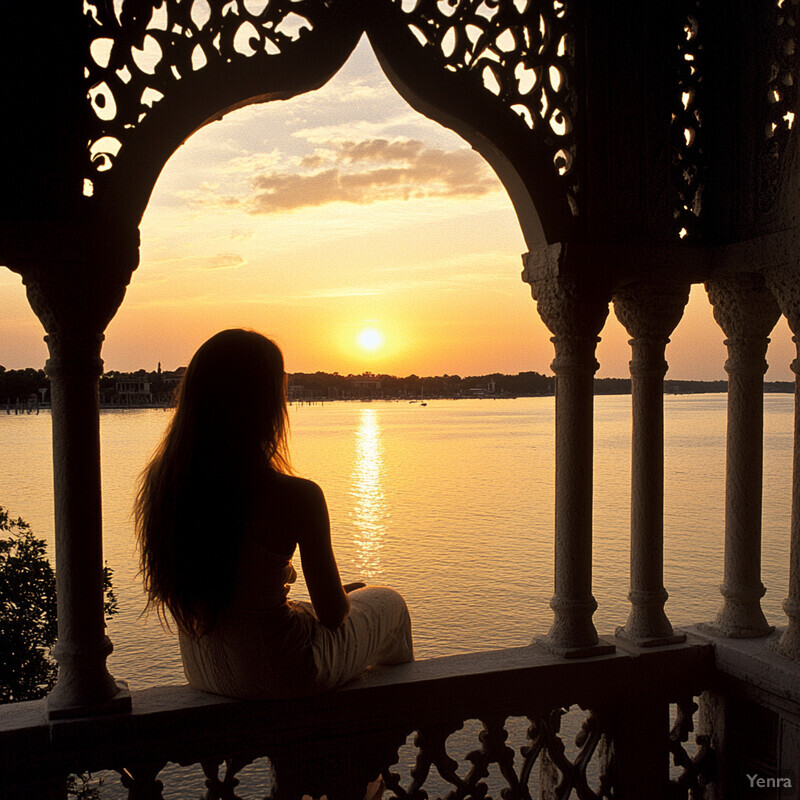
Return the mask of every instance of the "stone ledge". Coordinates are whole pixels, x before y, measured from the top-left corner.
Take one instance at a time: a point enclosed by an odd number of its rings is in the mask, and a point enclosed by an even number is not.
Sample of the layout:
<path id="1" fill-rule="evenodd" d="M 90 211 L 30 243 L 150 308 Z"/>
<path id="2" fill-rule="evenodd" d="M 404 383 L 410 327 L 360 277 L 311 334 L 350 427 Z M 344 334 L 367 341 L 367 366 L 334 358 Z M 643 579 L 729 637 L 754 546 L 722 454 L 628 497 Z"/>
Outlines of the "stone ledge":
<path id="1" fill-rule="evenodd" d="M 707 642 L 713 647 L 718 683 L 731 685 L 735 684 L 737 691 L 762 701 L 770 700 L 769 704 L 783 709 L 796 716 L 800 716 L 800 665 L 774 652 L 771 648 L 780 638 L 785 628 L 779 628 L 767 637 L 752 639 L 734 639 L 718 636 L 708 631 L 692 626 L 684 629 L 693 636 Z"/>
<path id="2" fill-rule="evenodd" d="M 667 700 L 706 689 L 713 675 L 713 651 L 707 642 L 692 637 L 685 644 L 656 648 L 638 648 L 628 645 L 613 654 L 579 660 L 559 658 L 536 645 L 418 661 L 410 664 L 372 670 L 344 688 L 315 697 L 286 701 L 244 701 L 204 693 L 186 685 L 166 686 L 134 692 L 131 713 L 46 722 L 43 701 L 0 706 L 0 783 L 36 769 L 69 771 L 106 769 L 137 762 L 166 761 L 193 763 L 205 758 L 244 752 L 265 754 L 274 748 L 313 746 L 339 751 L 378 736 L 403 737 L 420 726 L 433 723 L 457 726 L 466 719 L 490 716 L 537 716 L 561 705 L 577 704 L 589 708 L 615 708 L 639 699 Z"/>

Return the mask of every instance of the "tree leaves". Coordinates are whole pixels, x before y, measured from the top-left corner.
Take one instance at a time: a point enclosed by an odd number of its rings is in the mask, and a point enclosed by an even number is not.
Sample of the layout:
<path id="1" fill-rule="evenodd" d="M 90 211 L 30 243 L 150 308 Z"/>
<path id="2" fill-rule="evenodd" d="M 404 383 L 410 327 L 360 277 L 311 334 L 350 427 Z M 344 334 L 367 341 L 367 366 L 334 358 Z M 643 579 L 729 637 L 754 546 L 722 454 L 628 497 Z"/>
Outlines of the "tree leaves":
<path id="1" fill-rule="evenodd" d="M 56 638 L 57 624 L 55 574 L 47 558 L 45 541 L 35 537 L 28 524 L 20 518 L 12 519 L 6 510 L 0 507 L 0 530 L 8 535 L 0 541 L 0 703 L 40 698 L 50 689 L 56 678 L 56 666 L 49 656 L 49 650 Z"/>
<path id="2" fill-rule="evenodd" d="M 20 518 L 13 519 L 5 508 L 0 507 L 0 584 L 0 703 L 37 699 L 43 696 L 52 688 L 57 676 L 57 666 L 48 653 L 57 637 L 57 609 L 55 573 L 47 557 L 45 540 L 36 537 L 27 523 Z M 112 571 L 106 566 L 103 572 L 103 585 L 105 596 L 104 611 L 107 618 L 117 612 L 117 599 L 111 585 Z"/>

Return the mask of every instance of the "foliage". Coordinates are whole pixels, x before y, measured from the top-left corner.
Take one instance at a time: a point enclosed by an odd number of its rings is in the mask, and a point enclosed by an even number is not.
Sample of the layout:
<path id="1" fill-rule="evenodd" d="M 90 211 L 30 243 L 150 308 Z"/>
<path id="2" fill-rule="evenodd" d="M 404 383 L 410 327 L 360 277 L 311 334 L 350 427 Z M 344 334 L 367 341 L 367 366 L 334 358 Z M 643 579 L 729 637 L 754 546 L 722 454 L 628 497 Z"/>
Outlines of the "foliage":
<path id="1" fill-rule="evenodd" d="M 474 390 L 486 390 L 490 381 L 494 381 L 494 392 L 499 396 L 524 396 L 553 394 L 554 378 L 534 372 L 521 372 L 515 375 L 496 374 L 462 377 L 458 375 L 449 375 L 420 377 L 415 374 L 404 377 L 380 374 L 365 373 L 361 376 L 317 373 L 291 373 L 289 385 L 303 388 L 296 396 L 307 398 L 351 398 L 354 392 L 352 379 L 368 377 L 381 379 L 381 396 L 389 398 L 419 397 L 424 394 L 425 398 L 442 397 L 454 398 L 474 396 Z"/>
<path id="2" fill-rule="evenodd" d="M 44 370 L 40 369 L 27 368 L 18 370 L 6 370 L 4 368 L 0 370 L 0 402 L 4 403 L 26 398 L 31 395 L 38 395 L 40 389 L 49 387 L 49 381 Z"/>
<path id="3" fill-rule="evenodd" d="M 54 685 L 57 675 L 56 663 L 49 657 L 49 648 L 54 644 L 57 633 L 57 609 L 55 574 L 47 558 L 45 541 L 35 537 L 29 525 L 22 518 L 12 519 L 6 509 L 0 509 L 0 564 L 0 703 L 37 699 L 45 695 Z M 88 773 L 68 775 L 66 788 L 67 796 L 83 800 L 99 800 L 102 781 Z M 106 566 L 103 572 L 104 608 L 107 618 L 117 612 L 117 600 L 111 585 L 112 571 Z"/>
<path id="4" fill-rule="evenodd" d="M 33 535 L 29 525 L 19 518 L 13 520 L 6 509 L 0 508 L 0 532 L 6 534 L 0 541 L 0 703 L 40 698 L 50 689 L 56 679 L 56 666 L 47 653 L 55 640 L 57 631 L 55 574 L 45 554 L 45 542 Z"/>
<path id="5" fill-rule="evenodd" d="M 49 655 L 49 648 L 54 644 L 57 633 L 57 612 L 55 574 L 47 558 L 45 541 L 36 537 L 27 523 L 20 518 L 13 519 L 5 508 L 0 507 L 0 621 L 0 703 L 37 699 L 45 695 L 55 683 L 57 667 Z M 107 566 L 104 570 L 105 611 L 107 618 L 117 612 L 117 599 L 111 586 L 111 571 Z"/>

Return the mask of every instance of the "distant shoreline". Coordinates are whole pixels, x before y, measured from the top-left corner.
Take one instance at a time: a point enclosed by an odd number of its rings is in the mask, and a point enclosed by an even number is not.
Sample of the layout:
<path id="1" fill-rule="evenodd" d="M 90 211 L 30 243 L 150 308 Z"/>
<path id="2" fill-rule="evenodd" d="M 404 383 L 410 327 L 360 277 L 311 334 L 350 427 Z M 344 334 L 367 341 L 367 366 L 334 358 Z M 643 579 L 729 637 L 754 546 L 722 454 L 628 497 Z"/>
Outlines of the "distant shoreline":
<path id="1" fill-rule="evenodd" d="M 359 375 L 332 373 L 289 373 L 288 378 L 288 397 L 290 402 L 310 402 L 391 400 L 422 403 L 432 399 L 503 398 L 553 396 L 555 392 L 555 376 L 530 371 L 514 374 L 495 373 L 475 376 L 446 375 L 421 377 L 414 374 L 404 377 L 365 372 Z M 170 408 L 174 403 L 175 391 L 184 369 L 171 373 L 138 371 L 134 373 L 107 372 L 100 379 L 100 407 L 105 410 L 137 408 Z M 6 370 L 0 366 L 0 414 L 4 405 L 7 414 L 32 413 L 49 407 L 49 380 L 43 369 Z M 728 380 L 692 380 L 664 379 L 664 395 L 727 393 Z M 602 378 L 594 378 L 594 392 L 595 396 L 614 395 L 631 395 L 631 378 Z M 796 390 L 794 381 L 764 381 L 764 394 L 791 394 Z M 235 380 L 230 389 L 232 393 L 238 390 Z"/>

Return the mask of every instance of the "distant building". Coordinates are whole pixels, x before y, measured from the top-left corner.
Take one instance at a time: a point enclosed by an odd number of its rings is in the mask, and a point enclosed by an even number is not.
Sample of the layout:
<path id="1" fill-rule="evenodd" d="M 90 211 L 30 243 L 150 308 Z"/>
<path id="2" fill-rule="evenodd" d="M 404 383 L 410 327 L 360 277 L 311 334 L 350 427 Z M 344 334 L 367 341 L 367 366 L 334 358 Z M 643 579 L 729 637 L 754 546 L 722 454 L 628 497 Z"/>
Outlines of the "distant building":
<path id="1" fill-rule="evenodd" d="M 486 387 L 476 387 L 468 389 L 468 395 L 473 397 L 496 396 L 496 383 L 494 379 L 490 378 L 487 383 Z"/>
<path id="2" fill-rule="evenodd" d="M 305 388 L 303 385 L 291 383 L 291 378 L 287 390 L 288 400 L 294 400 L 301 399 L 305 397 Z"/>
<path id="3" fill-rule="evenodd" d="M 165 389 L 176 389 L 180 384 L 186 371 L 186 367 L 182 366 L 174 371 L 165 371 L 160 373 L 160 376 Z"/>
<path id="4" fill-rule="evenodd" d="M 380 378 L 369 373 L 359 376 L 354 376 L 348 379 L 352 397 L 368 397 L 370 398 L 383 396 L 382 381 Z"/>
<path id="5" fill-rule="evenodd" d="M 150 380 L 134 378 L 125 378 L 117 381 L 115 386 L 117 399 L 117 403 L 123 405 L 141 405 L 153 403 L 153 395 L 151 389 L 151 385 Z"/>

